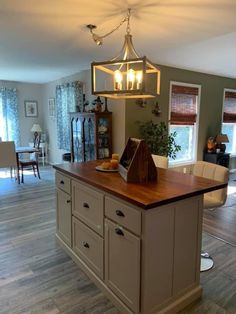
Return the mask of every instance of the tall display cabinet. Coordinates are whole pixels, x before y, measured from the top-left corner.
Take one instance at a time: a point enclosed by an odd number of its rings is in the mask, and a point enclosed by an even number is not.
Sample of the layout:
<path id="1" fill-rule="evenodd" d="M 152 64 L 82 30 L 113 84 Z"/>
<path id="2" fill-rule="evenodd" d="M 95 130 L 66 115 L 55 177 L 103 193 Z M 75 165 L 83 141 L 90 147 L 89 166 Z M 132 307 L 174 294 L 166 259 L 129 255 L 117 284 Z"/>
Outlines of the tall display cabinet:
<path id="1" fill-rule="evenodd" d="M 71 158 L 72 162 L 78 162 L 91 160 L 100 159 L 110 158 L 112 153 L 112 112 L 94 112 L 90 113 L 82 112 L 76 112 L 74 113 L 70 113 L 71 133 Z"/>

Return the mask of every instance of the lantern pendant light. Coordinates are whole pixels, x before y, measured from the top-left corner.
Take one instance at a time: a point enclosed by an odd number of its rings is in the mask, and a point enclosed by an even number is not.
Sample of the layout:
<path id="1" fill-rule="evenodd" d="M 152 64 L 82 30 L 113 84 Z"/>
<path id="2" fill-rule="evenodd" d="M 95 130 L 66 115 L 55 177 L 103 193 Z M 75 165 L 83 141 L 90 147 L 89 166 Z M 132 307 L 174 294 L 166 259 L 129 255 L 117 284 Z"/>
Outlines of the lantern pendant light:
<path id="1" fill-rule="evenodd" d="M 92 94 L 99 96 L 116 99 L 149 98 L 153 98 L 160 94 L 160 69 L 150 61 L 145 56 L 141 57 L 136 52 L 132 42 L 132 36 L 130 33 L 130 21 L 131 9 L 129 9 L 126 18 L 114 29 L 105 35 L 104 36 L 100 36 L 94 33 L 95 25 L 87 25 L 91 32 L 94 40 L 99 46 L 103 43 L 102 39 L 117 30 L 124 22 L 127 22 L 126 33 L 124 43 L 121 52 L 114 58 L 108 61 L 98 62 L 92 62 L 91 65 L 92 87 Z"/>

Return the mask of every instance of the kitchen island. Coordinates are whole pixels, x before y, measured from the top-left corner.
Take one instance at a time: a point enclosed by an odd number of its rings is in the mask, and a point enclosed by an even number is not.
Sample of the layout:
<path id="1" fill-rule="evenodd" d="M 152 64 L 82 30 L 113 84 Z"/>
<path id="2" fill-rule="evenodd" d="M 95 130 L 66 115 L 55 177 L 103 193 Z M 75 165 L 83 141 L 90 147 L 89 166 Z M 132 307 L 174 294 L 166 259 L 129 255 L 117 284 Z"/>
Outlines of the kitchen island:
<path id="1" fill-rule="evenodd" d="M 58 241 L 66 251 L 122 313 L 140 313 L 144 314 L 159 313 L 175 313 L 201 297 L 202 290 L 199 282 L 203 201 L 203 194 L 207 192 L 227 186 L 227 183 L 223 183 L 173 171 L 158 168 L 158 181 L 145 184 L 126 183 L 118 173 L 96 171 L 95 167 L 102 162 L 92 161 L 84 163 L 72 163 L 53 166 L 56 170 L 57 200 L 57 237 Z"/>

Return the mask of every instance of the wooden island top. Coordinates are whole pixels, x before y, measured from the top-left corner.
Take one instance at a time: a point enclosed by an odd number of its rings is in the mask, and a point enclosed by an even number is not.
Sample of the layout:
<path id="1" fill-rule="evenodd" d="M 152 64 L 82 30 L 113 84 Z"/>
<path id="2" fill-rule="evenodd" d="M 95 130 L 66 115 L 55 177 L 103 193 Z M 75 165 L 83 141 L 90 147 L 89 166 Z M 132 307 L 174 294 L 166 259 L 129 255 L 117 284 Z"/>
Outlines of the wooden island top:
<path id="1" fill-rule="evenodd" d="M 176 171 L 158 168 L 158 177 L 156 182 L 149 182 L 145 184 L 135 183 L 128 183 L 120 176 L 119 172 L 102 172 L 95 169 L 96 166 L 101 164 L 101 161 L 88 161 L 90 162 L 74 163 L 68 163 L 53 166 L 55 169 L 76 179 L 80 180 L 95 187 L 111 194 L 140 207 L 144 209 L 149 209 L 191 197 L 203 194 L 208 192 L 226 187 L 228 183 L 223 183 L 216 181 L 178 172 Z"/>

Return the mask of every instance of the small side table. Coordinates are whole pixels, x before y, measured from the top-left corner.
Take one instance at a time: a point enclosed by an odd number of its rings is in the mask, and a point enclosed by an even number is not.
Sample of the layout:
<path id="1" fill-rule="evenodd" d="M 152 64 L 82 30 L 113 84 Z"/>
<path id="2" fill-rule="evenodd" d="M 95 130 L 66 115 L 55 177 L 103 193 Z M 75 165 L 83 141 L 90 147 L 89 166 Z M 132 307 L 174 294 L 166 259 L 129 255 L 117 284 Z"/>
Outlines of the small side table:
<path id="1" fill-rule="evenodd" d="M 204 157 L 203 160 L 209 162 L 216 164 L 218 164 L 227 168 L 229 168 L 230 154 L 231 153 L 206 153 L 208 152 L 204 153 Z"/>

